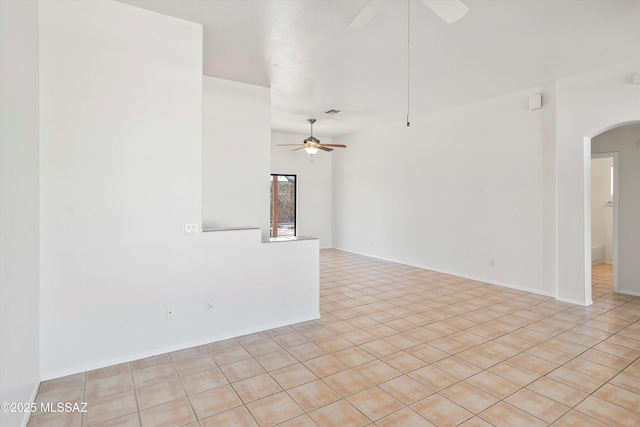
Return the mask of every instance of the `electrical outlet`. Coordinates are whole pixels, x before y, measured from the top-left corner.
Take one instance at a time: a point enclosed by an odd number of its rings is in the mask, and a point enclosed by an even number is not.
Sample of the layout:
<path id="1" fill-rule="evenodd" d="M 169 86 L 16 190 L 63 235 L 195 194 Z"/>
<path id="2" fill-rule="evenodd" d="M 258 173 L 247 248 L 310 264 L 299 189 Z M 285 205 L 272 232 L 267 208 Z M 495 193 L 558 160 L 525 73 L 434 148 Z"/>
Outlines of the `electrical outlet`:
<path id="1" fill-rule="evenodd" d="M 205 313 L 209 313 L 213 311 L 213 303 L 211 302 L 205 302 L 204 305 L 204 311 Z"/>
<path id="2" fill-rule="evenodd" d="M 166 317 L 167 319 L 171 319 L 174 318 L 175 314 L 175 310 L 174 310 L 173 306 L 167 306 L 166 309 Z"/>
<path id="3" fill-rule="evenodd" d="M 189 235 L 196 234 L 198 229 L 198 224 L 196 223 L 188 223 L 190 224 L 185 224 L 185 235 Z"/>
<path id="4" fill-rule="evenodd" d="M 495 267 L 495 260 L 493 259 L 492 258 L 489 262 L 490 267 Z"/>

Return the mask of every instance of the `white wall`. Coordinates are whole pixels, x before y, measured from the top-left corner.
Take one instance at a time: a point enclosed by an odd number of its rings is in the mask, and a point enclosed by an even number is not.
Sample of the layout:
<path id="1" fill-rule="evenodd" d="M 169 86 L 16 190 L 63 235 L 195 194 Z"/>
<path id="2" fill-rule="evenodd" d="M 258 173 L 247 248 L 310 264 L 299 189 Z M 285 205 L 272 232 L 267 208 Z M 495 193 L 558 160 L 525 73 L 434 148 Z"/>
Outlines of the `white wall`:
<path id="1" fill-rule="evenodd" d="M 547 189 L 554 189 L 552 157 L 547 154 L 554 152 L 554 90 L 549 86 L 520 92 L 474 104 L 413 118 L 410 129 L 400 122 L 376 127 L 366 131 L 332 139 L 336 143 L 347 143 L 350 147 L 333 160 L 333 241 L 334 247 L 549 295 L 555 293 L 553 248 L 554 220 L 554 194 Z M 529 95 L 542 92 L 545 105 L 542 109 L 529 111 L 527 105 Z M 493 258 L 495 267 L 489 265 Z"/>
<path id="2" fill-rule="evenodd" d="M 38 83 L 38 2 L 4 1 L 0 2 L 0 224 L 0 350 L 0 402 L 33 402 L 40 380 L 39 366 L 38 325 L 39 313 L 38 290 L 39 270 L 39 208 Z M 25 425 L 28 413 L 9 413 L 2 411 L 0 415 L 0 424 L 5 427 Z"/>
<path id="3" fill-rule="evenodd" d="M 201 26 L 115 2 L 55 1 L 40 4 L 41 270 L 41 365 L 43 378 L 52 378 L 203 343 L 319 317 L 318 240 L 262 245 L 259 230 L 215 232 L 184 236 L 184 223 L 201 223 L 202 168 L 202 30 Z M 175 308 L 175 318 L 166 320 L 166 306 Z M 204 313 L 205 301 L 214 303 L 214 312 Z M 247 166 L 239 162 L 234 168 L 241 175 Z M 269 160 L 267 155 L 262 166 L 268 176 Z"/>
<path id="4" fill-rule="evenodd" d="M 595 158 L 591 160 L 591 218 L 592 246 L 603 247 L 602 259 L 592 259 L 592 265 L 594 262 L 603 263 L 612 263 L 613 257 L 612 236 L 613 238 L 613 210 L 612 205 L 608 203 L 613 201 L 613 197 L 611 193 L 611 169 L 613 165 L 613 157 L 606 158 Z"/>
<path id="5" fill-rule="evenodd" d="M 203 147 L 202 183 L 203 202 L 203 223 L 205 229 L 244 226 L 260 227 L 264 238 L 269 238 L 269 202 L 270 110 L 270 89 L 206 76 L 203 79 L 203 123 L 202 127 Z"/>
<path id="6" fill-rule="evenodd" d="M 592 139 L 592 152 L 600 153 L 618 152 L 618 190 L 618 210 L 618 288 L 620 292 L 640 295 L 640 232 L 640 124 L 633 126 L 625 126 L 607 131 Z M 606 210 L 612 211 L 611 207 Z"/>
<path id="7" fill-rule="evenodd" d="M 291 149 L 296 147 L 278 147 L 277 144 L 301 144 L 309 135 L 292 134 L 277 132 L 272 132 L 271 137 L 272 146 L 271 151 L 271 174 L 290 174 L 297 175 L 297 235 L 302 236 L 313 236 L 319 239 L 320 248 L 332 248 L 331 226 L 332 210 L 331 189 L 332 157 L 341 156 L 344 149 L 338 149 L 330 153 L 320 151 L 314 157 L 311 163 L 309 155 L 303 150 L 292 152 Z M 323 143 L 331 143 L 331 138 L 319 137 Z"/>
<path id="8" fill-rule="evenodd" d="M 640 59 L 558 80 L 556 85 L 558 97 L 557 110 L 556 144 L 558 219 L 558 299 L 585 304 L 591 304 L 591 284 L 590 187 L 589 183 L 591 147 L 589 139 L 619 124 L 640 120 L 640 85 L 632 85 L 631 76 L 640 70 Z"/>

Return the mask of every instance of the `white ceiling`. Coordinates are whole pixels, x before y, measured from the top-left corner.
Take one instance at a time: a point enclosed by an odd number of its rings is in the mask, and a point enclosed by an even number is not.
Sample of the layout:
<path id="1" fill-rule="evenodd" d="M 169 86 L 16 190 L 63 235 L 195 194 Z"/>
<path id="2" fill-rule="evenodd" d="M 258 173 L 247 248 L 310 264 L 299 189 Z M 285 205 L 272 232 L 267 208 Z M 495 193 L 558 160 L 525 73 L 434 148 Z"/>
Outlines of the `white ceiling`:
<path id="1" fill-rule="evenodd" d="M 374 123 L 403 122 L 407 111 L 407 1 L 411 4 L 410 108 L 412 117 L 544 84 L 561 77 L 640 57 L 640 0 L 462 0 L 469 8 L 467 15 L 456 23 L 446 24 L 418 0 L 389 0 L 367 26 L 352 31 L 347 26 L 367 0 L 119 0 L 124 3 L 204 24 L 204 75 L 269 87 L 272 91 L 272 129 L 279 131 L 307 134 L 307 117 L 318 118 L 314 133 L 323 136 L 333 136 L 352 132 Z M 342 115 L 328 116 L 323 112 L 332 108 L 343 110 Z"/>

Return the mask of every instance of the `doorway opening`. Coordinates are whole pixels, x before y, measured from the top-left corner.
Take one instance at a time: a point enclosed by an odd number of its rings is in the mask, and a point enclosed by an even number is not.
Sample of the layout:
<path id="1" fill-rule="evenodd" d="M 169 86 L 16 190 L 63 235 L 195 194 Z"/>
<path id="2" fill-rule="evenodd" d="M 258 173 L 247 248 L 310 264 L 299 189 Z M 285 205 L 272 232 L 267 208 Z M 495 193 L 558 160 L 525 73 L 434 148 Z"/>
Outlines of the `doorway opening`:
<path id="1" fill-rule="evenodd" d="M 592 297 L 596 298 L 612 291 L 617 291 L 617 202 L 618 152 L 610 153 L 592 153 L 591 158 L 591 257 Z"/>
<path id="2" fill-rule="evenodd" d="M 296 195 L 297 191 L 296 184 L 296 175 L 272 174 L 270 178 L 271 183 L 270 188 L 271 211 L 270 218 L 270 237 L 292 237 L 296 236 L 297 220 L 297 210 Z"/>

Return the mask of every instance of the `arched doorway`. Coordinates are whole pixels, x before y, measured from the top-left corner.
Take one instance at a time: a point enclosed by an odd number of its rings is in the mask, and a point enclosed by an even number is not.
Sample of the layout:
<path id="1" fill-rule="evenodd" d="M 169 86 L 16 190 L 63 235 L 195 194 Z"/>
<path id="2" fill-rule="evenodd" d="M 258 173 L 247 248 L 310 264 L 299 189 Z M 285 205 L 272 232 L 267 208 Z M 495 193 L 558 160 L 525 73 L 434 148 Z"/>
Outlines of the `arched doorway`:
<path id="1" fill-rule="evenodd" d="M 589 151 L 593 157 L 605 158 L 609 157 L 613 159 L 612 189 L 611 206 L 607 207 L 611 210 L 613 226 L 612 235 L 612 254 L 608 261 L 613 262 L 613 291 L 633 295 L 640 295 L 640 268 L 638 261 L 640 257 L 640 220 L 640 190 L 637 183 L 640 182 L 640 121 L 617 124 L 609 127 L 584 140 L 588 143 Z M 585 266 L 591 269 L 592 255 L 600 243 L 592 234 L 593 221 L 600 220 L 594 212 L 595 218 L 592 218 L 592 212 L 588 209 L 592 204 L 592 179 L 585 179 L 585 196 L 590 203 L 585 203 L 585 243 Z M 585 274 L 585 294 L 591 294 L 593 285 L 590 274 Z M 591 178 L 591 156 L 585 160 L 585 170 L 589 170 L 589 178 Z M 595 249 L 592 243 L 597 243 Z"/>

